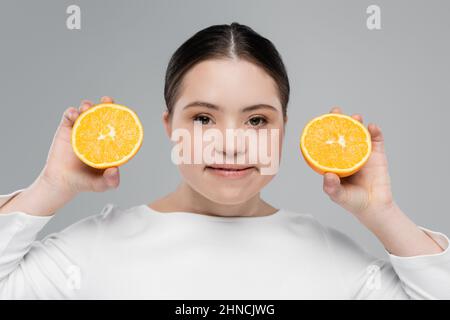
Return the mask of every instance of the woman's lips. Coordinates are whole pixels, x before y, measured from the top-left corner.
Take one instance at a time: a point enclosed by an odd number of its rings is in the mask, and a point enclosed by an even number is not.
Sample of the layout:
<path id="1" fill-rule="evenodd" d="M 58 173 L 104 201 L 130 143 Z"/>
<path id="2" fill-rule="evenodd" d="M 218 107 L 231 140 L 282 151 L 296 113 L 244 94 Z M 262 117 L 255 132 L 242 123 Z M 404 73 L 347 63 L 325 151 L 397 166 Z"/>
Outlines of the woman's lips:
<path id="1" fill-rule="evenodd" d="M 228 178 L 241 178 L 246 176 L 252 173 L 257 168 L 253 167 L 246 166 L 232 165 L 216 165 L 212 166 L 206 166 L 205 170 L 206 170 L 211 173 L 218 176 Z"/>

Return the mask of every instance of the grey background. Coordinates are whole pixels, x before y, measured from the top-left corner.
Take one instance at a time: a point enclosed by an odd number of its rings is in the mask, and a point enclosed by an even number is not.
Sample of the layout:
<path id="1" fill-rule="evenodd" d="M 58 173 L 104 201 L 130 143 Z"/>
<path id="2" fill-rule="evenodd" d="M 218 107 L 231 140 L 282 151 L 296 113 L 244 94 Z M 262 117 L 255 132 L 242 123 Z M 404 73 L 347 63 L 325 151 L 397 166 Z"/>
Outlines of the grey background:
<path id="1" fill-rule="evenodd" d="M 179 173 L 170 160 L 170 144 L 164 133 L 160 115 L 164 109 L 163 90 L 165 69 L 171 55 L 178 46 L 195 32 L 210 25 L 236 21 L 248 25 L 272 41 L 281 53 L 287 67 L 292 87 L 291 101 L 288 110 L 289 120 L 280 173 L 263 192 L 264 197 L 275 206 L 313 214 L 323 223 L 344 231 L 375 255 L 384 256 L 383 248 L 376 238 L 349 214 L 329 200 L 322 190 L 322 178 L 308 167 L 302 158 L 298 146 L 300 133 L 306 122 L 314 116 L 328 111 L 334 105 L 340 105 L 346 113 L 362 113 L 366 121 L 378 123 L 384 132 L 395 200 L 418 225 L 450 234 L 450 213 L 448 207 L 450 173 L 449 122 L 450 48 L 448 39 L 450 27 L 450 1 L 316 1 L 166 1 L 34 1 L 2 0 L 0 6 L 0 88 L 1 92 L 0 139 L 0 193 L 4 194 L 29 185 L 44 165 L 50 143 L 63 111 L 70 106 L 77 106 L 83 97 L 98 102 L 102 95 L 108 95 L 138 111 L 145 127 L 144 144 L 137 156 L 122 168 L 122 183 L 118 190 L 102 193 L 83 194 L 59 212 L 42 231 L 40 236 L 56 231 L 84 217 L 97 213 L 107 203 L 112 202 L 124 207 L 147 203 L 173 190 L 179 180 Z M 381 7 L 382 31 L 369 31 L 366 27 L 366 7 L 374 3 Z M 81 7 L 82 29 L 73 31 L 66 29 L 66 7 L 74 3 Z"/>

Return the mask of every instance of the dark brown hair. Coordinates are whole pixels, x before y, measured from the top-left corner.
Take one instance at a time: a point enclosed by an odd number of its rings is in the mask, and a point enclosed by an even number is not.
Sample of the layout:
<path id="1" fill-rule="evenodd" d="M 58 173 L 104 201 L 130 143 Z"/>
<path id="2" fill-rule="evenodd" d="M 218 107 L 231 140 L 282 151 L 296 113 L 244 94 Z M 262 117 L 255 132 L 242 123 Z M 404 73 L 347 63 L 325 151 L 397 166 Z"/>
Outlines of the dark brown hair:
<path id="1" fill-rule="evenodd" d="M 274 80 L 278 87 L 279 95 L 282 106 L 283 115 L 285 118 L 289 97 L 290 89 L 289 82 L 286 70 L 280 55 L 271 41 L 263 37 L 247 26 L 234 22 L 230 25 L 214 25 L 199 31 L 187 40 L 175 51 L 170 60 L 167 69 L 165 79 L 164 95 L 168 112 L 171 114 L 178 96 L 183 77 L 188 70 L 198 63 L 207 59 L 220 58 L 229 58 L 238 57 L 249 61 L 256 64 L 264 69 Z"/>

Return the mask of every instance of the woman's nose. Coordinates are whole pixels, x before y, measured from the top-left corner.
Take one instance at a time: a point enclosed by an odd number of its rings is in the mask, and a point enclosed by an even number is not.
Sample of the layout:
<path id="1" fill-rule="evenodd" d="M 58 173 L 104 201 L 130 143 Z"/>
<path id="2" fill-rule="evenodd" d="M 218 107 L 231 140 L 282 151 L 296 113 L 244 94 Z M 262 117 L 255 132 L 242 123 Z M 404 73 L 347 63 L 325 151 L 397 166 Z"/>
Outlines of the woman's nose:
<path id="1" fill-rule="evenodd" d="M 238 157 L 245 154 L 247 148 L 244 133 L 245 129 L 233 123 L 232 123 L 227 126 L 220 129 L 222 134 L 223 139 L 222 143 L 216 144 L 216 152 L 220 153 L 224 156 L 228 158 L 233 158 Z"/>

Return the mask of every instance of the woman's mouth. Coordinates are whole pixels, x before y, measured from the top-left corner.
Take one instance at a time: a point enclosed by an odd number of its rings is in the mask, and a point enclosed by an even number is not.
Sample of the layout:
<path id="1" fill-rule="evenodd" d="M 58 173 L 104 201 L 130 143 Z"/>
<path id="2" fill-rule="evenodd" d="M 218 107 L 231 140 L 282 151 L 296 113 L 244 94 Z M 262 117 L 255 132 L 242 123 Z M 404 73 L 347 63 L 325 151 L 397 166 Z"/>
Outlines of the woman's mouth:
<path id="1" fill-rule="evenodd" d="M 217 176 L 228 178 L 241 178 L 246 176 L 250 174 L 255 170 L 256 170 L 256 167 L 252 166 L 238 165 L 222 164 L 224 165 L 215 165 L 207 166 L 206 165 L 205 170 Z"/>

